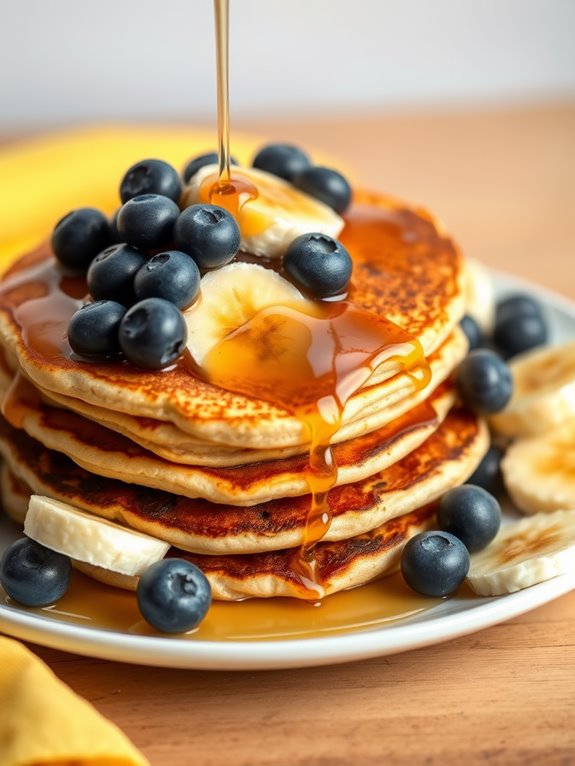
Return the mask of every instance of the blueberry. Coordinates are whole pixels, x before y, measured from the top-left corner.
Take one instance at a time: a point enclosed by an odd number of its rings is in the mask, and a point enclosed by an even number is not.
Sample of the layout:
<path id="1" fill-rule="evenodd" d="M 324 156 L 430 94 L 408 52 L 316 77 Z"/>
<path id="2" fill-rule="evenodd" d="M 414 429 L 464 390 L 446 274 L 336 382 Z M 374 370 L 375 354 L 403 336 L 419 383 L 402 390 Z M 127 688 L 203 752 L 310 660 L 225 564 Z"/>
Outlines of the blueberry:
<path id="1" fill-rule="evenodd" d="M 509 297 L 498 304 L 496 312 L 496 320 L 494 334 L 494 341 L 506 357 L 510 357 L 546 343 L 549 335 L 547 323 L 540 305 L 530 295 L 518 294 Z"/>
<path id="2" fill-rule="evenodd" d="M 312 166 L 295 175 L 292 180 L 293 185 L 302 191 L 318 199 L 341 215 L 347 209 L 351 201 L 352 192 L 349 183 L 339 172 L 329 168 L 318 166 Z"/>
<path id="3" fill-rule="evenodd" d="M 134 164 L 126 173 L 120 185 L 120 198 L 123 203 L 137 196 L 149 194 L 163 195 L 178 203 L 182 190 L 182 184 L 178 172 L 170 165 L 162 160 L 154 159 L 147 159 Z"/>
<path id="4" fill-rule="evenodd" d="M 484 341 L 482 331 L 474 318 L 466 314 L 460 322 L 460 326 L 468 340 L 469 346 L 469 350 L 473 350 L 482 346 Z"/>
<path id="5" fill-rule="evenodd" d="M 135 302 L 134 283 L 135 275 L 145 262 L 145 256 L 138 250 L 125 244 L 117 244 L 106 249 L 97 255 L 90 266 L 87 276 L 88 289 L 95 300 L 111 300 L 129 306 Z"/>
<path id="6" fill-rule="evenodd" d="M 177 248 L 190 255 L 201 269 L 209 269 L 218 268 L 231 262 L 239 250 L 241 237 L 238 224 L 229 212 L 223 208 L 208 204 L 197 204 L 186 208 L 180 215 L 174 227 L 174 240 Z"/>
<path id="7" fill-rule="evenodd" d="M 319 233 L 311 233 L 299 236 L 290 244 L 284 256 L 283 266 L 287 274 L 296 284 L 316 297 L 321 298 L 340 295 L 346 291 L 351 277 L 352 269 L 352 261 L 347 251 L 340 242 L 326 235 Z"/>
<path id="8" fill-rule="evenodd" d="M 173 227 L 180 213 L 178 206 L 174 201 L 165 196 L 153 194 L 145 194 L 133 198 L 125 203 L 119 211 L 117 222 L 118 231 L 123 241 L 135 247 L 147 249 L 165 246 L 170 243 Z"/>
<path id="9" fill-rule="evenodd" d="M 508 367 L 498 354 L 486 349 L 478 349 L 469 353 L 460 365 L 457 374 L 457 383 L 460 395 L 465 405 L 481 414 L 487 414 L 497 412 L 503 409 L 511 398 L 513 386 L 511 377 Z"/>
<path id="10" fill-rule="evenodd" d="M 119 326 L 123 317 L 126 312 L 126 308 L 118 303 L 110 300 L 102 300 L 87 304 L 73 314 L 68 325 L 68 338 L 71 348 L 78 354 L 90 357 L 101 357 L 114 355 L 120 352 L 118 337 Z"/>
<path id="11" fill-rule="evenodd" d="M 253 167 L 265 171 L 291 182 L 295 175 L 310 167 L 311 162 L 307 154 L 297 147 L 287 144 L 278 143 L 276 144 L 270 144 L 262 148 L 255 156 L 252 163 Z"/>
<path id="12" fill-rule="evenodd" d="M 137 603 L 143 617 L 152 626 L 165 633 L 179 633 L 193 629 L 204 619 L 211 602 L 211 587 L 206 577 L 198 567 L 184 559 L 170 558 L 157 562 L 149 567 L 140 578 L 137 589 Z"/>
<path id="13" fill-rule="evenodd" d="M 120 324 L 119 333 L 119 343 L 128 360 L 136 366 L 151 369 L 160 369 L 174 362 L 184 350 L 187 338 L 187 328 L 182 314 L 174 304 L 161 298 L 153 297 L 138 302 L 127 311 Z"/>
<path id="14" fill-rule="evenodd" d="M 153 297 L 163 298 L 171 302 L 181 309 L 185 308 L 191 304 L 197 296 L 200 288 L 200 274 L 197 265 L 189 255 L 179 251 L 172 250 L 155 255 L 140 268 L 135 277 L 134 284 L 135 293 L 138 299 Z"/>
<path id="15" fill-rule="evenodd" d="M 527 294 L 520 293 L 509 296 L 499 302 L 496 307 L 496 323 L 503 323 L 517 316 L 538 315 L 542 315 L 542 310 L 540 304 L 531 296 Z"/>
<path id="16" fill-rule="evenodd" d="M 427 531 L 419 534 L 410 539 L 403 549 L 401 561 L 401 571 L 406 582 L 414 591 L 427 596 L 440 597 L 448 595 L 454 592 L 464 580 L 469 569 L 469 553 L 464 544 L 456 537 L 446 532 L 440 531 Z"/>
<path id="17" fill-rule="evenodd" d="M 497 496 L 503 492 L 503 483 L 501 471 L 501 461 L 505 451 L 493 444 L 487 452 L 479 465 L 466 483 L 481 487 L 492 494 Z"/>
<path id="18" fill-rule="evenodd" d="M 52 249 L 56 257 L 62 265 L 73 272 L 80 273 L 85 272 L 93 258 L 113 241 L 113 234 L 109 223 L 104 214 L 94 208 L 80 208 L 69 213 L 58 222 L 53 231 L 51 241 Z"/>
<path id="19" fill-rule="evenodd" d="M 444 494 L 440 501 L 437 512 L 437 518 L 439 526 L 442 530 L 455 536 L 465 545 L 469 552 L 476 552 L 486 547 L 495 538 L 501 523 L 501 508 L 495 497 L 481 487 L 467 484 L 455 488 Z"/>
<path id="20" fill-rule="evenodd" d="M 185 183 L 188 183 L 195 174 L 203 167 L 210 165 L 219 163 L 219 157 L 217 152 L 209 152 L 196 157 L 190 160 L 186 165 L 182 173 Z M 237 165 L 238 163 L 236 159 L 230 156 L 230 164 Z"/>
<path id="21" fill-rule="evenodd" d="M 0 562 L 0 583 L 8 595 L 20 604 L 32 607 L 40 607 L 52 604 L 61 598 L 67 590 L 71 571 L 70 558 L 51 550 L 28 538 L 22 538 L 10 546 L 4 553 Z"/>

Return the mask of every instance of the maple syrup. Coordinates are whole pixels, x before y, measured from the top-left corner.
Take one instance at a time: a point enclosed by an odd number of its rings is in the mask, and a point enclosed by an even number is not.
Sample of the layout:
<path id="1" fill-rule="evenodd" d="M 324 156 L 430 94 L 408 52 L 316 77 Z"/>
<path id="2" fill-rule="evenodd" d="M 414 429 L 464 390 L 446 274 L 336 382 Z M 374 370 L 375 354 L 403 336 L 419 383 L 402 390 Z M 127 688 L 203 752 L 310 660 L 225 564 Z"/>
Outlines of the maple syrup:
<path id="1" fill-rule="evenodd" d="M 209 382 L 236 393 L 273 402 L 297 417 L 310 434 L 310 448 L 306 477 L 311 496 L 311 506 L 307 520 L 303 545 L 292 563 L 313 598 L 321 598 L 323 591 L 314 567 L 314 547 L 330 528 L 331 516 L 327 495 L 337 480 L 337 467 L 330 442 L 341 425 L 344 408 L 349 398 L 367 383 L 376 368 L 386 362 L 399 362 L 400 369 L 412 374 L 422 389 L 429 382 L 430 374 L 420 343 L 396 325 L 361 309 L 346 301 L 309 304 L 309 314 L 285 305 L 273 307 L 260 312 L 217 344 L 203 362 L 202 373 Z"/>
<path id="2" fill-rule="evenodd" d="M 365 630 L 406 619 L 436 606 L 442 600 L 417 595 L 406 586 L 400 574 L 396 573 L 376 582 L 332 595 L 320 603 L 313 603 L 290 598 L 255 599 L 238 602 L 213 602 L 204 621 L 194 631 L 173 637 L 193 641 L 267 641 L 317 638 Z M 39 609 L 28 609 L 16 604 L 0 589 L 0 604 L 37 614 L 51 620 L 102 630 L 148 636 L 161 636 L 168 642 L 172 638 L 157 632 L 141 619 L 133 593 L 102 584 L 74 570 L 68 591 L 55 605 Z"/>

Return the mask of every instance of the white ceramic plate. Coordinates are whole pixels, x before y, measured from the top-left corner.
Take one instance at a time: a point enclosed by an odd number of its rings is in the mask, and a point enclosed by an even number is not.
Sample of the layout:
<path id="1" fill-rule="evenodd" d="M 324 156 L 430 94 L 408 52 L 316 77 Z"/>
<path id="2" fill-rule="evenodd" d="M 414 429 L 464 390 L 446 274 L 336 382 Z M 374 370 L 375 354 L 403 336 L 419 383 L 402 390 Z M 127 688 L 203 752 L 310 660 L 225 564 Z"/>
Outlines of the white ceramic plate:
<path id="1" fill-rule="evenodd" d="M 293 638 L 233 640 L 193 640 L 90 627 L 62 616 L 56 621 L 40 611 L 21 609 L 0 598 L 0 630 L 15 637 L 71 652 L 118 661 L 170 667 L 216 669 L 262 669 L 298 667 L 337 663 L 405 651 L 453 639 L 509 619 L 551 601 L 575 588 L 575 577 L 562 576 L 513 594 L 498 598 L 456 597 L 401 620 L 370 627 L 365 623 L 359 626 L 350 624 L 347 632 L 310 638 Z M 555 343 L 575 336 L 575 305 L 565 299 L 509 276 L 497 274 L 495 278 L 498 292 L 503 293 L 515 290 L 528 291 L 538 297 L 546 307 Z M 0 553 L 15 536 L 14 528 L 0 527 Z"/>

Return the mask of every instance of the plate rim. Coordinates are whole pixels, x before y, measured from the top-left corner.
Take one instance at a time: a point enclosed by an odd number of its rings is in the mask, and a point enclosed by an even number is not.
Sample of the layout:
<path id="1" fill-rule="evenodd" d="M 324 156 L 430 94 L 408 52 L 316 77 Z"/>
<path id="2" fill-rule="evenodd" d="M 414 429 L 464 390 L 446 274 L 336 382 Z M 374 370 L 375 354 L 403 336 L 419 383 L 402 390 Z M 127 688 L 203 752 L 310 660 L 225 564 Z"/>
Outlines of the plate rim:
<path id="1" fill-rule="evenodd" d="M 166 636 L 146 636 L 82 626 L 75 623 L 57 622 L 47 617 L 0 604 L 0 631 L 10 636 L 52 648 L 107 660 L 162 667 L 215 670 L 257 670 L 297 668 L 341 663 L 414 650 L 458 638 L 519 616 L 575 589 L 575 573 L 563 575 L 508 595 L 488 598 L 474 603 L 472 607 L 457 609 L 463 599 L 450 599 L 418 616 L 400 620 L 395 624 L 387 624 L 341 634 L 297 639 L 223 641 L 192 640 Z M 575 301 L 552 290 L 503 271 L 489 269 L 498 291 L 525 290 L 540 298 L 546 309 L 555 309 L 575 322 Z"/>

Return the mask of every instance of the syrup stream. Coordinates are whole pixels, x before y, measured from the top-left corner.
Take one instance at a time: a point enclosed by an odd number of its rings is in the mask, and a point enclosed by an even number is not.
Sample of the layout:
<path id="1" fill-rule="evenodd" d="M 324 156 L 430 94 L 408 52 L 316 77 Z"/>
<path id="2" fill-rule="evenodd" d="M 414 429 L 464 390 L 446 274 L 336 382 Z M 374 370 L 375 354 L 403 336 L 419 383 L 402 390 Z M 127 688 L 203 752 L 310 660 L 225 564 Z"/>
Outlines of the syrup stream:
<path id="1" fill-rule="evenodd" d="M 216 33 L 217 79 L 218 136 L 219 174 L 219 181 L 230 181 L 229 117 L 229 0 L 214 0 L 215 23 Z"/>

